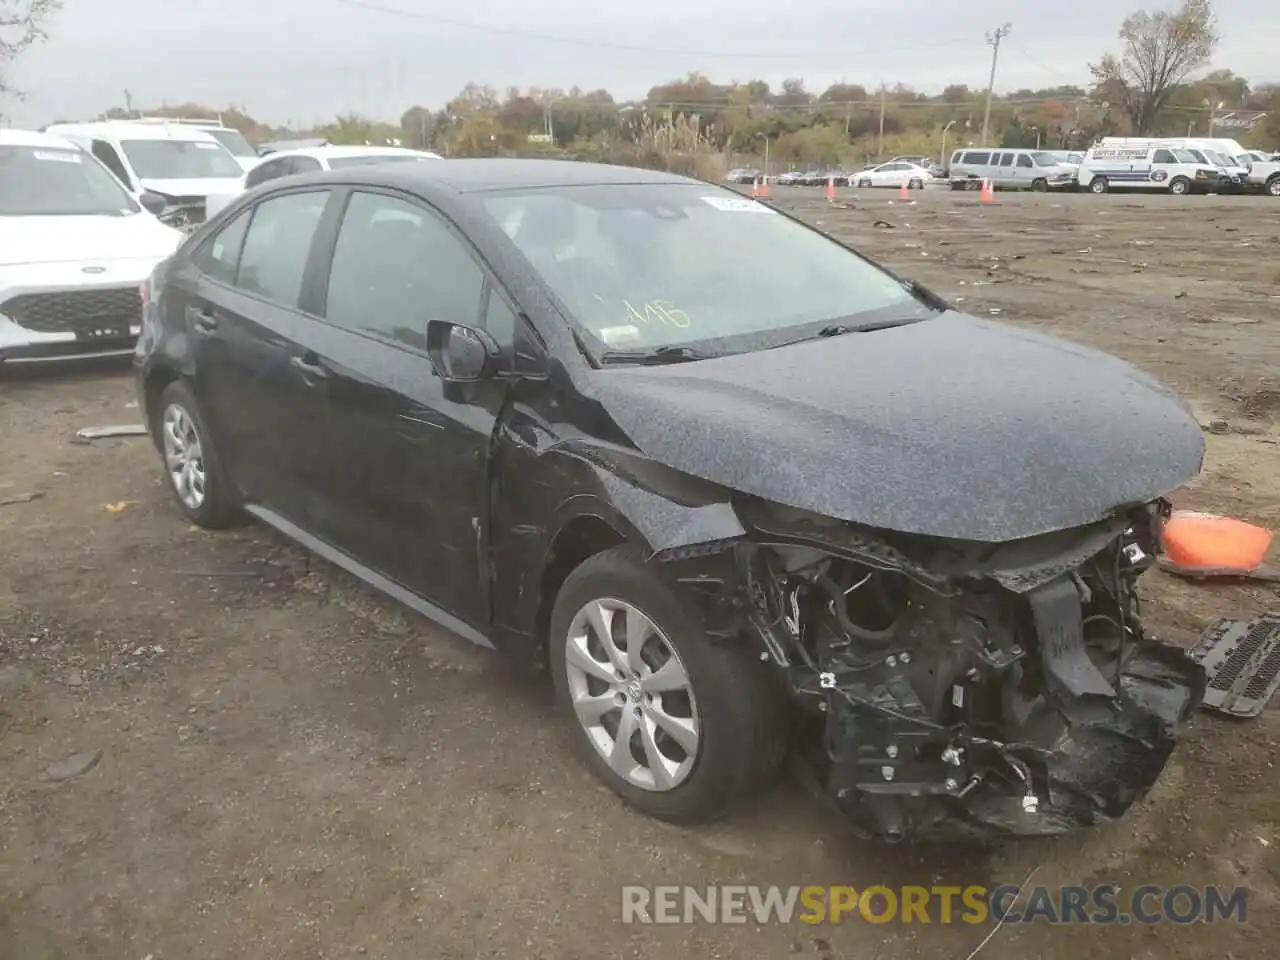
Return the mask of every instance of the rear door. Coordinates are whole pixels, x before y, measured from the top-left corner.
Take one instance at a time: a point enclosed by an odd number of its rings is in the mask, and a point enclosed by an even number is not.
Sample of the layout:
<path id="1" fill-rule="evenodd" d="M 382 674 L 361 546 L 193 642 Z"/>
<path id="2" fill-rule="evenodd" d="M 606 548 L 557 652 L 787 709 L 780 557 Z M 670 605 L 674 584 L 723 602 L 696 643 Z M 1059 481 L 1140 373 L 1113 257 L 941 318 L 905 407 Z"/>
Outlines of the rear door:
<path id="1" fill-rule="evenodd" d="M 437 318 L 475 326 L 494 316 L 509 318 L 493 325 L 501 342 L 510 343 L 514 318 L 468 245 L 434 210 L 416 199 L 393 192 L 362 188 L 352 192 L 331 244 L 332 261 L 322 299 L 299 327 L 299 344 L 310 360 L 324 369 L 328 382 L 328 428 L 313 440 L 328 459 L 311 494 L 307 529 L 349 556 L 477 627 L 489 623 L 487 547 L 489 449 L 506 389 L 505 381 L 446 387 L 435 375 L 426 352 L 426 321 Z"/>
<path id="2" fill-rule="evenodd" d="M 299 497 L 298 474 L 312 454 L 308 434 L 316 409 L 323 413 L 323 399 L 312 382 L 290 362 L 305 271 L 323 211 L 332 193 L 325 188 L 269 196 L 234 218 L 197 250 L 193 261 L 199 272 L 179 305 L 196 354 L 194 388 L 229 474 L 247 500 L 264 506 L 298 523 L 303 517 L 304 500 Z"/>

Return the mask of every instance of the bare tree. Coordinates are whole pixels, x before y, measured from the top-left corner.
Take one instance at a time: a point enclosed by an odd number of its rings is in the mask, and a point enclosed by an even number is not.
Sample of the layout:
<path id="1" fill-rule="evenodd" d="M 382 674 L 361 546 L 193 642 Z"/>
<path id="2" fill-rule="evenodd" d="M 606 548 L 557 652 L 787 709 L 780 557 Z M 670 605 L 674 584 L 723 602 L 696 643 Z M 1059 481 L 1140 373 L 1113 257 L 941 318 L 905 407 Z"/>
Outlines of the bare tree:
<path id="1" fill-rule="evenodd" d="M 1137 11 L 1124 19 L 1118 34 L 1123 46 L 1120 56 L 1107 55 L 1090 67 L 1095 83 L 1095 99 L 1105 100 L 1127 114 L 1137 135 L 1152 133 L 1161 112 L 1177 89 L 1193 71 L 1207 64 L 1221 38 L 1210 0 L 1185 0 L 1177 11 Z"/>
<path id="2" fill-rule="evenodd" d="M 62 0 L 0 0 L 0 95 L 14 95 L 15 91 L 8 86 L 8 75 L 10 66 L 26 49 L 46 38 L 45 27 L 51 17 L 62 6 Z"/>

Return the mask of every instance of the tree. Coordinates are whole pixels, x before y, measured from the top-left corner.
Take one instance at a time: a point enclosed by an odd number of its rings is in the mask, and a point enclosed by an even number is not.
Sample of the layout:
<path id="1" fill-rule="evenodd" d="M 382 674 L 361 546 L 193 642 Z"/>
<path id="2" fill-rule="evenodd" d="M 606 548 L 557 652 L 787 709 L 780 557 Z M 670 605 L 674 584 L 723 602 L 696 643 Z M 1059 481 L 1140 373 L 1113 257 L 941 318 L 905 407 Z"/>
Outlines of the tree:
<path id="1" fill-rule="evenodd" d="M 1136 11 L 1124 20 L 1118 33 L 1123 48 L 1119 57 L 1109 54 L 1090 67 L 1095 83 L 1094 97 L 1123 111 L 1131 122 L 1134 134 L 1143 135 L 1152 132 L 1164 107 L 1190 74 L 1208 62 L 1221 39 L 1210 0 L 1184 0 L 1182 7 L 1175 12 Z"/>
<path id="2" fill-rule="evenodd" d="M 0 94 L 14 93 L 7 83 L 8 70 L 12 64 L 27 48 L 47 38 L 45 27 L 61 5 L 61 0 L 0 0 Z"/>

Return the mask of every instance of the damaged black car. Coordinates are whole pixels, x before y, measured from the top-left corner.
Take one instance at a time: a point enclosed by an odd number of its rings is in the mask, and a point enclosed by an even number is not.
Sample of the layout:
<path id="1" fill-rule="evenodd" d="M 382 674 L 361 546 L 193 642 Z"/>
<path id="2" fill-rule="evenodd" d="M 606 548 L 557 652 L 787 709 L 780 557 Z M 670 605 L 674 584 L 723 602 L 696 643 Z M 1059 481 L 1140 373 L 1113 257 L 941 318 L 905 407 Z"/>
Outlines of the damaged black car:
<path id="1" fill-rule="evenodd" d="M 192 522 L 214 529 L 253 517 L 472 641 L 545 664 L 587 765 L 626 801 L 654 816 L 683 823 L 716 816 L 772 781 L 789 752 L 858 831 L 881 837 L 973 838 L 1060 833 L 1122 816 L 1159 778 L 1182 724 L 1204 698 L 1203 668 L 1145 631 L 1137 582 L 1159 554 L 1169 494 L 1199 472 L 1205 446 L 1197 423 L 1178 396 L 1135 368 L 1091 349 L 955 311 L 939 297 L 767 204 L 672 174 L 583 163 L 511 160 L 454 160 L 284 177 L 239 198 L 191 237 L 147 282 L 136 366 L 141 403 L 177 505 Z"/>

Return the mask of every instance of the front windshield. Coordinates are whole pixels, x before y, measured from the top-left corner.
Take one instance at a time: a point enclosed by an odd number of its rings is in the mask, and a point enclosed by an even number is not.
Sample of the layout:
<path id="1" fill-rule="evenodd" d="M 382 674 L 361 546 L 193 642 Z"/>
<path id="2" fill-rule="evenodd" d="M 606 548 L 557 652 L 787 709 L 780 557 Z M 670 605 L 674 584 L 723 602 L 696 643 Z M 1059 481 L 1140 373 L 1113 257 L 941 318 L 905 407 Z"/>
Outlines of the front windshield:
<path id="1" fill-rule="evenodd" d="M 935 313 L 903 283 L 837 243 L 785 217 L 768 206 L 713 186 L 676 184 L 610 185 L 499 191 L 483 195 L 480 202 L 567 309 L 593 350 L 642 351 L 660 346 L 699 344 L 699 353 L 719 353 L 768 346 L 819 333 L 824 327 L 923 319 Z"/>
<path id="2" fill-rule="evenodd" d="M 244 171 L 229 152 L 218 143 L 211 140 L 150 139 L 146 140 L 123 140 L 121 147 L 138 177 L 145 180 L 239 178 Z"/>
<path id="3" fill-rule="evenodd" d="M 1057 166 L 1061 161 L 1058 157 L 1051 153 L 1042 151 L 1030 154 L 1037 166 Z"/>
<path id="4" fill-rule="evenodd" d="M 94 158 L 79 149 L 9 145 L 0 145 L 0 216 L 122 216 L 138 213 L 141 209 L 115 178 Z"/>
<path id="5" fill-rule="evenodd" d="M 419 162 L 430 159 L 424 155 L 402 154 L 364 154 L 329 158 L 329 165 L 331 169 L 337 169 L 388 162 Z"/>
<path id="6" fill-rule="evenodd" d="M 1220 154 L 1214 151 L 1206 150 L 1205 153 L 1210 162 L 1216 165 L 1224 167 L 1234 165 Z"/>
<path id="7" fill-rule="evenodd" d="M 1176 149 L 1171 151 L 1178 162 L 1183 163 L 1200 163 L 1205 161 L 1197 157 L 1192 151 Z"/>
<path id="8" fill-rule="evenodd" d="M 239 157 L 257 157 L 257 152 L 240 132 L 232 129 L 209 129 L 205 131 L 216 140 L 233 155 Z"/>

